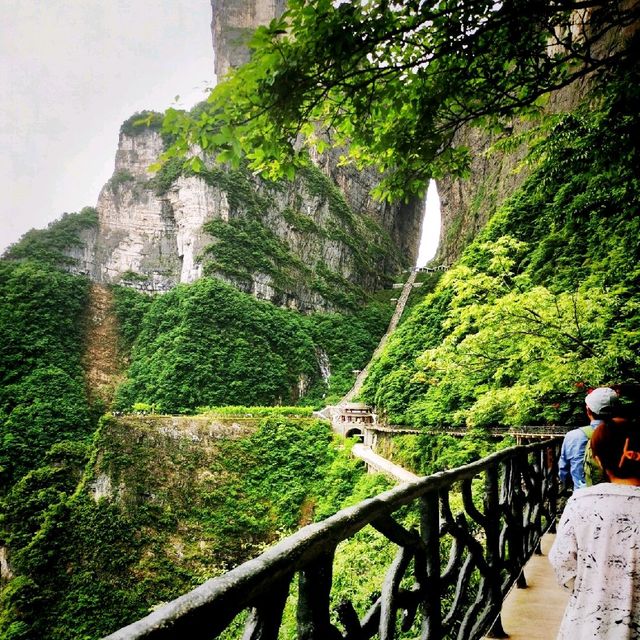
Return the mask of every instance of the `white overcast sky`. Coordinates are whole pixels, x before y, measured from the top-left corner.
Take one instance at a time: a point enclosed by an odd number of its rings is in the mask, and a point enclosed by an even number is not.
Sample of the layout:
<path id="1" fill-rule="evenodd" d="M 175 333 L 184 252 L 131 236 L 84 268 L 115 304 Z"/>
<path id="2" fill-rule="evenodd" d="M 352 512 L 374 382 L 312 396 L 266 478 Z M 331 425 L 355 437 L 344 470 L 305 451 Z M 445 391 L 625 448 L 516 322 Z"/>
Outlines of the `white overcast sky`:
<path id="1" fill-rule="evenodd" d="M 214 62 L 210 28 L 211 9 L 209 0 L 0 0 L 0 252 L 31 228 L 42 228 L 66 211 L 71 212 L 96 203 L 99 190 L 112 174 L 120 124 L 133 113 L 144 109 L 163 110 L 175 104 L 175 96 L 180 95 L 179 106 L 190 107 L 205 96 L 204 90 L 214 82 Z"/>

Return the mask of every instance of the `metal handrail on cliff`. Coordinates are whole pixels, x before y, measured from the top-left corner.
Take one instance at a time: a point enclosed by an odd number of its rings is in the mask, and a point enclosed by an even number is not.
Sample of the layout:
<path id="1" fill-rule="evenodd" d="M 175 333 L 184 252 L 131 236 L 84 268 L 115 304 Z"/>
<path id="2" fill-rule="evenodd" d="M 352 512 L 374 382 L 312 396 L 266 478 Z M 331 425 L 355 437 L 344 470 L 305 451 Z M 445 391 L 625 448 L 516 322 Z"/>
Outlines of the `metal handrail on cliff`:
<path id="1" fill-rule="evenodd" d="M 503 450 L 474 463 L 409 482 L 344 510 L 325 520 L 302 528 L 259 556 L 177 598 L 142 619 L 111 634 L 104 640 L 167 639 L 211 640 L 228 628 L 238 614 L 248 610 L 242 640 L 277 640 L 285 606 L 294 577 L 297 573 L 297 637 L 306 640 L 367 640 L 376 636 L 383 640 L 394 640 L 399 625 L 405 631 L 414 628 L 423 640 L 440 640 L 451 635 L 464 640 L 478 640 L 490 630 L 499 638 L 502 631 L 500 616 L 502 600 L 517 579 L 520 586 L 522 568 L 537 548 L 543 533 L 553 525 L 557 509 L 557 462 L 561 438 Z M 399 547 L 385 577 L 371 597 L 369 610 L 359 615 L 349 600 L 342 601 L 332 613 L 331 594 L 334 557 L 339 544 L 369 525 Z M 418 514 L 419 529 L 407 529 L 393 514 L 407 504 Z M 450 496 L 455 491 L 456 497 L 454 510 Z"/>

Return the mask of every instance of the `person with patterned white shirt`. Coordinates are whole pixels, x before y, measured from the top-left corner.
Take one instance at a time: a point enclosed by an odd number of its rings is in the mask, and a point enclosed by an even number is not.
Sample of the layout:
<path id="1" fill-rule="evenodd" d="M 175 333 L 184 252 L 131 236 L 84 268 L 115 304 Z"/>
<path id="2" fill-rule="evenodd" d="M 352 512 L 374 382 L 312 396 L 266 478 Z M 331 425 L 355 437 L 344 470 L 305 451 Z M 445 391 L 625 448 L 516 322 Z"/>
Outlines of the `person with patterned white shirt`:
<path id="1" fill-rule="evenodd" d="M 549 558 L 560 584 L 570 589 L 571 594 L 560 628 L 558 640 L 619 640 L 640 639 L 640 430 L 635 423 L 622 426 L 607 422 L 594 431 L 591 441 L 593 453 L 610 481 L 575 491 L 567 503 L 559 524 L 556 539 L 549 553 Z"/>

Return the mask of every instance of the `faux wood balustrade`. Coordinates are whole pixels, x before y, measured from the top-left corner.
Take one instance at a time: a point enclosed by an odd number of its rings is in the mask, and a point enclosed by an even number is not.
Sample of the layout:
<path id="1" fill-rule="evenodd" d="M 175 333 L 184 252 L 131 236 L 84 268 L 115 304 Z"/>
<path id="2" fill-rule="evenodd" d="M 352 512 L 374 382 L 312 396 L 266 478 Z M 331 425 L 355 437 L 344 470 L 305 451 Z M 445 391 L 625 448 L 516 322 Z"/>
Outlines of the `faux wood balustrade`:
<path id="1" fill-rule="evenodd" d="M 553 525 L 558 491 L 556 463 L 561 441 L 560 437 L 540 443 L 509 448 L 476 462 L 407 483 L 341 511 L 326 520 L 305 527 L 252 560 L 174 600 L 144 618 L 108 636 L 108 640 L 121 640 L 134 638 L 208 640 L 218 637 L 245 609 L 247 614 L 242 640 L 276 640 L 293 578 L 297 574 L 297 638 L 304 640 L 390 640 L 403 637 L 437 640 L 445 638 L 476 640 L 491 631 L 498 638 L 502 633 L 499 613 L 505 595 L 520 575 L 522 567 L 538 546 L 542 534 Z M 348 600 L 332 606 L 331 592 L 334 555 L 339 544 L 366 526 L 373 527 L 399 548 L 377 593 L 371 595 L 371 607 L 360 617 Z M 416 514 L 419 528 L 407 530 L 400 520 L 408 514 Z"/>

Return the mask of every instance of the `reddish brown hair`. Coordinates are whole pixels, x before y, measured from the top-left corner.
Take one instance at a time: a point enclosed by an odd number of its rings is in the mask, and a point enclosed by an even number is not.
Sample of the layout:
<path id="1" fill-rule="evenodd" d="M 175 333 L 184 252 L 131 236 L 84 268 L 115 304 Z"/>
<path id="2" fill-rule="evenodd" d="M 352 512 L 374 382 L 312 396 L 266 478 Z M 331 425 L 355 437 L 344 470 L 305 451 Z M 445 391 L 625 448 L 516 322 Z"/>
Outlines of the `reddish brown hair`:
<path id="1" fill-rule="evenodd" d="M 606 422 L 596 428 L 591 438 L 591 447 L 594 455 L 598 457 L 605 471 L 609 471 L 617 477 L 622 478 L 635 478 L 640 479 L 640 430 L 636 423 L 626 424 L 617 424 L 610 422 Z"/>

